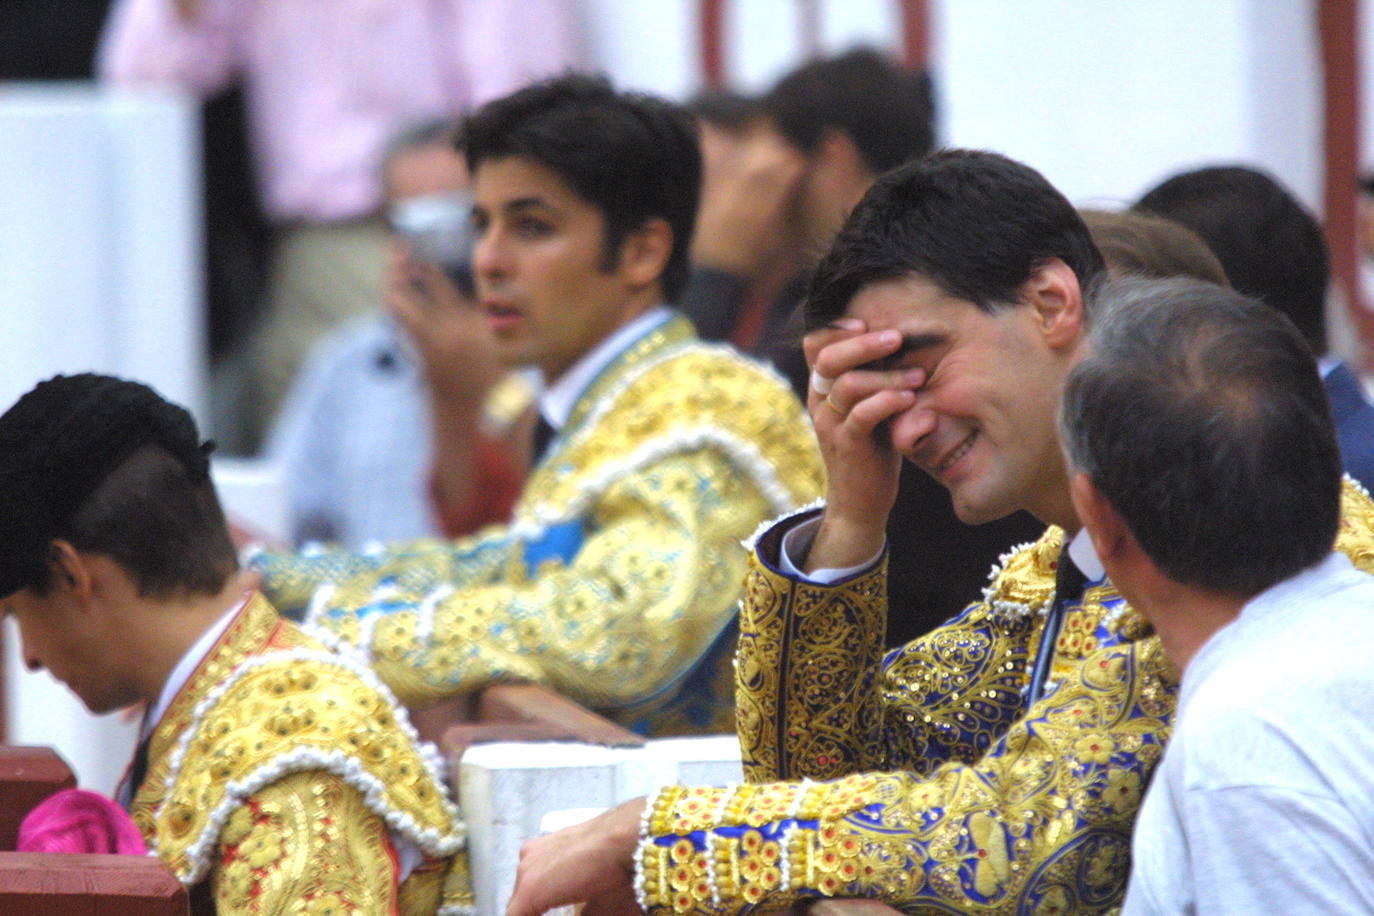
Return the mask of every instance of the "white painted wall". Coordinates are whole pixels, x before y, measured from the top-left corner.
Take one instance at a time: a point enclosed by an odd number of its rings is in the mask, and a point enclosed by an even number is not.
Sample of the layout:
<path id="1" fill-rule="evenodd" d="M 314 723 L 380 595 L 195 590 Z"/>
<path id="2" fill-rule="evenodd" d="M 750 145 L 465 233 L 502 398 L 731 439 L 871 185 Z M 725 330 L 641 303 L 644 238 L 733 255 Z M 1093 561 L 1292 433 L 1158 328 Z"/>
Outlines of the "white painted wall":
<path id="1" fill-rule="evenodd" d="M 1211 162 L 1240 161 L 1271 169 L 1312 206 L 1320 205 L 1320 78 L 1314 7 L 1309 0 L 1156 0 L 1145 3 L 1105 3 L 1100 0 L 932 0 L 932 43 L 945 143 L 999 150 L 1034 165 L 1078 203 L 1124 202 L 1176 171 Z M 589 17 L 594 25 L 591 54 L 621 83 L 683 99 L 698 88 L 696 4 L 690 0 L 589 0 Z M 745 91 L 761 91 L 806 55 L 797 0 L 735 0 L 726 6 L 726 63 L 731 83 Z M 897 3 L 890 0 L 826 0 L 818 3 L 821 43 L 831 53 L 865 42 L 897 52 L 901 42 Z M 1366 136 L 1374 136 L 1373 117 L 1365 119 Z M 1374 49 L 1374 27 L 1364 29 Z"/>
<path id="2" fill-rule="evenodd" d="M 947 142 L 996 149 L 1034 165 L 1075 202 L 1129 201 L 1169 174 L 1206 163 L 1241 162 L 1263 166 L 1276 173 L 1312 206 L 1321 203 L 1320 76 L 1313 14 L 1305 3 L 1256 0 L 1214 0 L 1206 4 L 1177 0 L 1130 4 L 1043 0 L 960 0 L 938 4 L 935 66 L 943 91 Z"/>
<path id="3" fill-rule="evenodd" d="M 0 404 L 7 406 L 38 381 L 59 372 L 99 371 L 125 375 L 150 383 L 171 398 L 194 408 L 201 400 L 198 168 L 194 155 L 196 122 L 192 108 L 173 97 L 117 97 L 79 86 L 0 86 L 0 339 L 6 342 L 0 363 Z M 82 786 L 110 792 L 131 755 L 135 724 L 110 715 L 96 720 L 65 688 L 45 673 L 27 673 L 20 657 L 17 630 L 6 623 L 6 675 L 10 742 L 54 745 L 74 769 Z"/>

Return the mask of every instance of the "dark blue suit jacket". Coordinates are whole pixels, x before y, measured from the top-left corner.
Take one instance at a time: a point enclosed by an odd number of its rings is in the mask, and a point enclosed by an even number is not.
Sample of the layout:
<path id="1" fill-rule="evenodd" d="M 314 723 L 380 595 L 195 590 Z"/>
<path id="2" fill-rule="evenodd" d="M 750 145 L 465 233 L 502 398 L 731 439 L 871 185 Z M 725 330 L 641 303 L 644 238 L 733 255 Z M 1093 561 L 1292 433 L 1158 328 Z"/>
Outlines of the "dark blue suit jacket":
<path id="1" fill-rule="evenodd" d="M 1368 489 L 1374 488 L 1374 408 L 1366 398 L 1360 381 L 1344 362 L 1340 362 L 1324 377 L 1345 471 Z"/>

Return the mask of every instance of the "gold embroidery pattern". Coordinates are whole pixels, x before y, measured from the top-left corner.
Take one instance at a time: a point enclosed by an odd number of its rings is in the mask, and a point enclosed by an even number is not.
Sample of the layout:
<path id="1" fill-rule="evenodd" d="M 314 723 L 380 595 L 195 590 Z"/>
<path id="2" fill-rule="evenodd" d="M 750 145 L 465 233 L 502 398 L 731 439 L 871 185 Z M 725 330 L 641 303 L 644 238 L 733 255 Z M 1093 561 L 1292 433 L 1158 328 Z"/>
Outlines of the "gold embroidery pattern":
<path id="1" fill-rule="evenodd" d="M 236 618 L 170 706 L 151 737 L 149 774 L 134 800 L 132 815 L 152 847 L 185 884 L 196 885 L 208 871 L 218 897 L 262 907 L 220 912 L 297 912 L 260 903 L 263 899 L 300 900 L 326 912 L 336 892 L 346 912 L 389 912 L 394 877 L 386 849 L 389 828 L 406 837 L 444 868 L 421 869 L 412 879 L 431 886 L 429 901 L 437 902 L 437 890 L 450 866 L 459 877 L 447 902 L 461 910 L 472 905 L 461 841 L 461 830 L 433 760 L 426 758 L 403 729 L 389 700 L 364 680 L 373 676 L 325 651 L 293 625 L 280 619 L 264 599 L 256 595 Z M 357 855 L 376 866 L 339 869 L 336 857 Z"/>
<path id="2" fill-rule="evenodd" d="M 834 698 L 815 698 L 795 689 L 794 669 L 813 649 L 787 617 L 815 614 L 815 603 L 852 609 L 827 618 L 865 633 L 824 634 L 821 653 L 838 644 L 869 645 L 883 629 L 881 576 L 864 577 L 797 597 L 803 591 L 754 557 L 742 615 L 741 632 L 767 637 L 741 640 L 740 675 L 742 741 L 756 779 L 770 767 L 789 776 L 832 775 L 803 752 L 790 759 L 788 748 L 805 748 L 812 732 L 832 738 L 837 720 L 852 723 L 846 747 L 862 765 L 890 768 L 891 772 L 859 772 L 831 782 L 762 782 L 727 790 L 666 788 L 651 803 L 637 864 L 644 904 L 652 912 L 731 913 L 785 906 L 813 896 L 877 897 L 911 912 L 1008 913 L 1101 913 L 1119 905 L 1129 867 L 1129 831 L 1149 776 L 1161 756 L 1175 706 L 1177 677 L 1144 619 L 1126 606 L 1109 582 L 1091 587 L 1066 616 L 1046 694 L 1026 711 L 1019 694 L 1053 586 L 1053 561 L 1063 536 L 1055 529 L 1008 560 L 983 599 L 942 629 L 888 656 L 881 674 L 853 665 L 848 682 L 873 685 L 846 693 L 847 711 L 836 714 Z M 1337 546 L 1365 571 L 1374 571 L 1374 502 L 1348 482 Z M 777 843 L 779 881 L 766 889 L 741 878 L 771 867 L 756 850 Z M 712 864 L 701 879 L 672 881 L 674 864 L 699 862 L 702 855 Z M 868 717 L 863 688 L 881 694 L 881 717 Z M 777 541 L 772 531 L 759 542 L 764 557 Z"/>
<path id="3" fill-rule="evenodd" d="M 396 903 L 384 823 L 368 813 L 356 791 L 337 779 L 323 778 L 314 773 L 297 773 L 273 784 L 236 810 L 221 835 L 220 862 L 210 875 L 218 914 L 267 913 L 340 916 L 391 912 Z"/>
<path id="4" fill-rule="evenodd" d="M 855 770 L 900 767 L 924 773 L 947 758 L 970 762 L 985 753 L 1021 708 L 1024 664 L 1038 640 L 1037 613 L 1050 602 L 1062 532 L 1051 527 L 1037 543 L 1010 556 L 985 596 L 948 625 L 892 653 L 880 667 L 886 612 L 885 566 L 830 588 L 794 584 L 753 556 L 741 616 L 741 639 L 737 671 L 738 726 L 748 778 L 752 781 L 803 777 L 829 779 Z M 1105 593 L 1083 605 L 1104 608 Z"/>
<path id="5" fill-rule="evenodd" d="M 1151 639 L 1140 645 L 1117 647 L 1090 658 L 1080 679 L 1070 678 L 1005 734 L 996 747 L 972 766 L 952 761 L 925 779 L 912 772 L 855 774 L 833 782 L 764 784 L 738 787 L 722 799 L 694 796 L 691 789 L 666 790 L 653 802 L 648 841 L 640 851 L 647 904 L 678 912 L 741 912 L 757 901 L 775 907 L 809 896 L 875 896 L 908 907 L 976 913 L 1006 913 L 1051 894 L 1070 894 L 1078 911 L 1093 911 L 1119 899 L 1125 875 L 1107 850 L 1125 850 L 1144 775 L 1158 758 L 1167 728 L 1157 714 L 1167 712 L 1173 687 L 1159 679 L 1157 643 Z M 674 886 L 675 897 L 666 896 L 650 878 L 663 872 L 663 850 L 682 842 L 713 856 L 715 883 L 705 894 Z M 750 829 L 786 850 L 778 891 L 769 893 L 733 881 L 733 874 L 747 875 L 768 863 L 748 864 L 754 854 L 744 839 Z M 1109 864 L 1089 869 L 1087 861 Z M 1089 703 L 1098 694 L 1115 695 Z"/>
<path id="6" fill-rule="evenodd" d="M 301 600 L 303 578 L 318 584 L 320 570 L 353 573 L 314 597 L 315 621 L 344 643 L 363 647 L 377 672 L 402 701 L 411 705 L 469 692 L 500 678 L 538 681 L 647 734 L 714 730 L 733 721 L 728 654 L 707 653 L 733 619 L 748 556 L 739 543 L 765 518 L 815 498 L 823 484 L 819 455 L 804 411 L 781 380 L 723 349 L 690 344 L 690 328 L 676 319 L 644 339 L 604 373 L 581 400 L 554 451 L 530 478 L 511 527 L 450 545 L 413 545 L 369 557 L 261 558 L 267 583 Z M 717 676 L 689 676 L 700 661 Z"/>

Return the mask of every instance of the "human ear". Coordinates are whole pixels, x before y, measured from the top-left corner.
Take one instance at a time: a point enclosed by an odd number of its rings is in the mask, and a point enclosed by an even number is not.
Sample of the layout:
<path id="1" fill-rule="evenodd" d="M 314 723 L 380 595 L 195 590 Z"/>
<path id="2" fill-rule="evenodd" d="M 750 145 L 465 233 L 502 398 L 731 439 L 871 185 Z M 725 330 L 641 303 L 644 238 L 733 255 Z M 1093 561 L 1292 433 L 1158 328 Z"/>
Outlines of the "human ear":
<path id="1" fill-rule="evenodd" d="M 1075 511 L 1080 521 L 1087 530 L 1097 554 L 1105 564 L 1120 557 L 1127 546 L 1127 530 L 1123 519 L 1084 471 L 1070 470 L 1070 494 Z"/>
<path id="2" fill-rule="evenodd" d="M 627 234 L 621 245 L 618 272 L 634 288 L 646 287 L 658 281 L 667 265 L 673 251 L 674 233 L 668 222 L 661 218 L 655 217 L 647 220 L 637 228 Z"/>
<path id="3" fill-rule="evenodd" d="M 1052 258 L 1035 270 L 1022 288 L 1022 299 L 1033 307 L 1037 329 L 1050 347 L 1056 350 L 1067 350 L 1075 346 L 1085 332 L 1085 319 L 1082 293 L 1075 272 L 1059 258 Z"/>
<path id="4" fill-rule="evenodd" d="M 828 127 L 822 134 L 816 148 L 815 158 L 832 172 L 839 171 L 847 175 L 863 178 L 871 182 L 872 176 L 855 141 L 844 131 Z"/>
<path id="5" fill-rule="evenodd" d="M 79 551 L 70 542 L 63 540 L 55 540 L 50 543 L 48 560 L 49 566 L 50 582 L 58 588 L 69 592 L 72 596 L 82 600 L 89 600 L 93 590 L 92 573 L 91 568 Z"/>

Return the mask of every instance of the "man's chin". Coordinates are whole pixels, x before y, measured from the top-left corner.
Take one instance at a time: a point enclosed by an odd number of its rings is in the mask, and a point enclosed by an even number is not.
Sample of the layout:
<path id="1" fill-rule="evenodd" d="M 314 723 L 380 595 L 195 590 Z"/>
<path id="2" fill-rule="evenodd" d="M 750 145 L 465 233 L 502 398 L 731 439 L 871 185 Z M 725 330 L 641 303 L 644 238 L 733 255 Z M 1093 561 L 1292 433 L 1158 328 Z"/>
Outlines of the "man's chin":
<path id="1" fill-rule="evenodd" d="M 960 493 L 956 488 L 950 490 L 954 513 L 963 524 L 971 526 L 986 524 L 1004 519 L 1017 511 L 1017 507 L 1005 505 L 1005 501 L 980 498 L 973 494 Z"/>

